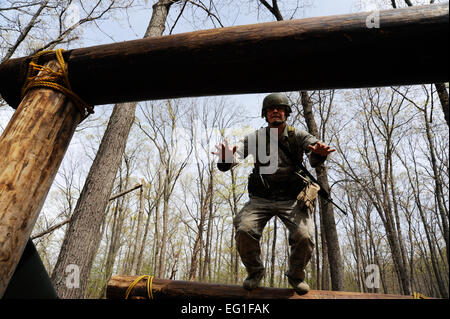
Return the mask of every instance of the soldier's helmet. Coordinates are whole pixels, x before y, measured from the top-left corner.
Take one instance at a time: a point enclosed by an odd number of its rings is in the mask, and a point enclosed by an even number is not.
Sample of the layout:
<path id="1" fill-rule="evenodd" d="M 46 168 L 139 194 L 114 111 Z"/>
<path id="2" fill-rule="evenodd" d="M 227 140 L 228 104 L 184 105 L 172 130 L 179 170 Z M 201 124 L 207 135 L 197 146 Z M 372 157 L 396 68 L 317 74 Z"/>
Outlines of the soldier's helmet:
<path id="1" fill-rule="evenodd" d="M 267 108 L 275 106 L 284 106 L 286 111 L 285 112 L 287 118 L 292 111 L 292 110 L 288 100 L 287 96 L 281 93 L 273 93 L 268 95 L 264 98 L 263 103 L 261 115 L 262 118 L 266 117 L 266 114 Z"/>

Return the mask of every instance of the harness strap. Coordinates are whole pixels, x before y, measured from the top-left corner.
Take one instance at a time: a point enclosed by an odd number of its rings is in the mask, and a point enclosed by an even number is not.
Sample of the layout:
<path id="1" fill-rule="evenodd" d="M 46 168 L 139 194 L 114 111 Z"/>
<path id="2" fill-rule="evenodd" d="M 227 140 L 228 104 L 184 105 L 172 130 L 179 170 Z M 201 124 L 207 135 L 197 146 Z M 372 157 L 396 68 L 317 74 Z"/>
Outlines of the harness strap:
<path id="1" fill-rule="evenodd" d="M 299 164 L 297 163 L 302 163 L 302 158 L 300 158 L 299 153 L 299 147 L 297 141 L 295 137 L 295 129 L 292 125 L 287 127 L 288 131 L 288 137 L 290 156 L 291 158 L 295 159 L 294 165 L 298 168 L 299 168 Z M 288 155 L 289 157 L 289 154 L 285 154 Z"/>

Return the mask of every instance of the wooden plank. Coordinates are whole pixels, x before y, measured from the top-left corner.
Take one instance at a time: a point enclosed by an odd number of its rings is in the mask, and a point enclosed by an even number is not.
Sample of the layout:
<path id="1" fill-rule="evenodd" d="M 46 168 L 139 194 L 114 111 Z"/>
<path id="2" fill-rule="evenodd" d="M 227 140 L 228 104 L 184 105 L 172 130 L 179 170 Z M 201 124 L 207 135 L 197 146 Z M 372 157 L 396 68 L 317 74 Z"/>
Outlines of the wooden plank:
<path id="1" fill-rule="evenodd" d="M 379 12 L 379 28 L 367 28 L 366 20 L 377 13 L 370 12 L 265 23 L 199 31 L 77 49 L 65 53 L 69 67 L 69 77 L 75 92 L 92 105 L 122 102 L 182 97 L 320 89 L 332 89 L 415 84 L 448 81 L 448 57 L 449 10 L 448 3 L 423 6 L 417 6 Z M 0 93 L 13 108 L 19 103 L 19 92 L 25 70 L 24 64 L 28 58 L 12 59 L 0 65 Z"/>
<path id="2" fill-rule="evenodd" d="M 251 291 L 247 291 L 240 285 L 231 285 L 173 280 L 160 279 L 154 278 L 152 281 L 152 293 L 155 300 L 161 299 L 182 298 L 234 299 L 238 298 L 249 299 L 412 299 L 412 296 L 406 296 L 390 294 L 381 294 L 352 292 L 313 290 L 304 295 L 298 295 L 293 289 L 260 287 Z M 107 286 L 107 299 L 124 299 L 127 289 L 138 276 L 134 276 L 116 275 L 111 278 Z M 148 298 L 147 289 L 147 279 L 143 279 L 136 284 L 129 296 L 130 299 L 139 299 Z"/>
<path id="3" fill-rule="evenodd" d="M 76 107 L 62 94 L 49 89 L 35 89 L 28 92 L 0 137 L 0 148 L 2 155 L 0 162 L 0 297 L 2 296 L 21 256 L 51 185 L 77 125 L 81 119 L 81 115 Z M 54 69 L 58 68 L 56 61 L 51 61 L 46 65 Z"/>

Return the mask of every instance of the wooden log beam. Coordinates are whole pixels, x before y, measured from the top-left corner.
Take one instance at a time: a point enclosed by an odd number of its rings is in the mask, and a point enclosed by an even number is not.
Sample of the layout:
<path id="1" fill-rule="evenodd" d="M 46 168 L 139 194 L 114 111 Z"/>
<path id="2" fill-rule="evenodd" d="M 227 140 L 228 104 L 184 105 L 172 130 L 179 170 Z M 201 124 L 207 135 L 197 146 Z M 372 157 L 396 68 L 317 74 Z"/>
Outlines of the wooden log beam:
<path id="1" fill-rule="evenodd" d="M 445 3 L 374 12 L 370 12 L 247 25 L 172 35 L 77 49 L 66 52 L 65 57 L 68 61 L 70 81 L 75 92 L 92 105 L 169 98 L 283 91 L 350 88 L 417 84 L 449 81 L 448 63 L 449 4 Z M 29 57 L 10 60 L 0 65 L 0 94 L 13 107 L 18 106 L 20 89 Z M 375 23 L 379 17 L 379 28 L 368 28 L 367 23 L 372 17 Z"/>
<path id="2" fill-rule="evenodd" d="M 313 290 L 304 295 L 298 295 L 293 289 L 283 288 L 272 288 L 260 287 L 251 291 L 247 291 L 240 285 L 231 285 L 183 281 L 160 279 L 154 278 L 152 281 L 152 292 L 154 300 L 177 298 L 197 298 L 220 299 L 326 299 L 412 299 L 412 296 L 406 296 L 390 294 L 381 294 L 352 292 Z M 107 299 L 124 299 L 127 289 L 138 276 L 131 276 L 117 275 L 112 277 L 108 283 L 106 293 Z M 147 279 L 143 279 L 136 284 L 129 295 L 129 299 L 144 299 L 148 298 L 147 289 Z"/>
<path id="3" fill-rule="evenodd" d="M 81 114 L 71 101 L 62 94 L 50 89 L 34 89 L 27 93 L 0 137 L 0 148 L 2 156 L 0 162 L 0 299 L 3 294 L 22 254 L 42 206 L 68 146 L 77 125 L 81 119 Z M 46 65 L 55 70 L 59 69 L 56 61 L 50 61 Z"/>

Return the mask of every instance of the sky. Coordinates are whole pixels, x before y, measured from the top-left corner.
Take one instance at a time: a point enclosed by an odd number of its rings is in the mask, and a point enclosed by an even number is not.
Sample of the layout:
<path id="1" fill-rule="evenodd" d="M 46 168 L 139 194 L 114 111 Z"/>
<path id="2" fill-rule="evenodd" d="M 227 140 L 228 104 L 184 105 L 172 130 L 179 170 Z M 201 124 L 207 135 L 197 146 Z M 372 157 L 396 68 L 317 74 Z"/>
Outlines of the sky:
<path id="1" fill-rule="evenodd" d="M 123 41 L 137 39 L 142 37 L 147 27 L 152 10 L 152 5 L 155 1 L 147 1 L 147 6 L 128 10 L 129 18 L 127 21 L 117 21 L 110 19 L 101 24 L 104 31 L 112 36 L 115 41 Z M 305 2 L 312 4 L 305 8 L 298 10 L 295 18 L 302 18 L 344 14 L 348 13 L 355 12 L 355 5 L 359 0 L 306 0 Z M 271 21 L 267 19 L 274 18 L 268 14 L 264 7 L 264 14 L 261 14 L 260 21 L 257 21 L 256 17 L 257 13 L 248 4 L 243 4 L 241 8 L 229 8 L 225 7 L 220 9 L 221 13 L 220 17 L 225 27 L 257 23 Z M 173 33 L 178 33 L 195 31 L 189 15 L 185 15 L 188 16 L 180 19 Z M 98 44 L 99 41 L 103 43 L 113 42 L 111 40 L 94 31 L 95 34 L 85 34 L 85 42 L 86 46 Z M 173 17 L 174 11 L 179 12 L 179 6 L 173 5 L 170 12 Z M 289 3 L 294 3 L 297 1 L 287 1 L 281 0 L 280 5 L 284 2 Z M 286 10 L 292 7 L 286 6 Z M 248 1 L 242 1 L 244 3 Z"/>
<path id="2" fill-rule="evenodd" d="M 119 14 L 114 18 L 105 20 L 99 23 L 100 29 L 96 28 L 85 28 L 80 42 L 76 43 L 72 48 L 85 47 L 116 42 L 133 40 L 142 38 L 150 19 L 152 12 L 152 6 L 155 0 L 150 0 L 146 1 L 140 1 L 142 5 L 128 10 L 127 15 L 123 14 Z M 260 12 L 255 11 L 256 6 L 249 0 L 242 0 L 242 6 L 227 6 L 223 5 L 218 9 L 220 13 L 220 17 L 225 27 L 257 23 L 262 22 L 274 21 L 273 16 L 263 7 Z M 361 0 L 341 0 L 337 1 L 327 0 L 305 0 L 299 2 L 309 4 L 304 8 L 299 9 L 296 13 L 295 18 L 300 18 L 313 17 L 351 13 L 356 11 L 355 3 Z M 229 96 L 235 103 L 247 106 L 251 116 L 258 117 L 259 112 L 263 99 L 266 94 L 246 94 L 242 95 L 235 95 Z M 206 23 L 197 23 L 193 25 L 193 19 L 190 12 L 185 14 L 187 16 L 181 18 L 174 29 L 173 33 L 189 32 L 201 29 L 209 29 L 215 26 L 209 21 Z M 293 6 L 296 6 L 297 0 L 283 0 L 278 2 L 283 13 L 287 14 Z M 3 111 L 0 120 L 0 128 L 4 128 L 13 112 L 12 109 L 7 112 Z M 171 26 L 180 9 L 180 5 L 173 5 L 170 12 L 168 24 Z M 220 4 L 226 3 L 226 0 L 216 2 Z M 205 14 L 198 14 L 198 16 L 205 18 Z M 80 9 L 75 6 L 75 12 Z M 104 108 L 101 106 L 97 106 L 97 109 Z M 261 125 L 265 122 L 260 121 Z M 164 33 L 167 34 L 168 30 Z"/>
<path id="3" fill-rule="evenodd" d="M 81 43 L 74 44 L 72 48 L 85 47 L 116 42 L 133 40 L 142 38 L 152 13 L 152 6 L 155 0 L 141 1 L 147 5 L 128 9 L 127 15 L 120 14 L 113 18 L 105 20 L 99 23 L 100 28 L 84 28 Z M 222 22 L 225 27 L 257 23 L 262 22 L 274 21 L 274 17 L 264 8 L 257 12 L 254 3 L 249 0 L 242 0 L 243 5 L 218 8 Z M 296 12 L 295 18 L 302 18 L 344 14 L 357 11 L 355 4 L 358 0 L 341 0 L 337 1 L 327 0 L 305 0 L 299 2 L 310 4 Z M 263 99 L 267 94 L 243 94 L 227 96 L 231 104 L 241 106 L 248 117 L 255 118 L 248 124 L 255 128 L 265 125 L 265 121 L 259 117 Z M 192 12 L 186 11 L 186 17 L 179 20 L 173 33 L 191 32 L 196 30 L 213 28 L 214 26 L 209 20 L 205 23 L 192 24 Z M 297 0 L 283 0 L 279 2 L 282 12 L 287 16 L 292 6 L 296 6 Z M 10 108 L 8 111 L 2 110 L 0 117 L 0 132 L 6 125 L 14 111 Z M 105 122 L 112 111 L 112 105 L 95 106 L 96 115 L 104 114 Z M 180 5 L 171 7 L 168 24 L 171 27 L 180 9 Z M 82 142 L 74 137 L 69 150 L 81 147 Z M 197 15 L 206 18 L 203 12 L 199 11 Z M 226 0 L 215 2 L 224 4 Z M 75 6 L 75 14 L 77 9 Z"/>
<path id="4" fill-rule="evenodd" d="M 147 5 L 143 8 L 128 10 L 128 19 L 119 16 L 117 20 L 111 19 L 102 23 L 101 27 L 103 31 L 112 37 L 112 39 L 101 32 L 97 30 L 90 30 L 84 34 L 83 46 L 97 45 L 100 43 L 110 43 L 116 41 L 127 41 L 141 38 L 146 30 L 152 10 L 152 5 L 155 1 L 147 1 Z M 357 0 L 307 0 L 303 2 L 313 4 L 305 8 L 298 10 L 295 18 L 303 18 L 345 14 L 355 12 Z M 257 21 L 257 13 L 254 8 L 247 5 L 248 1 L 243 1 L 242 8 L 223 8 L 219 9 L 222 14 L 221 18 L 225 27 L 257 23 L 262 22 L 274 21 L 274 19 L 264 7 Z M 266 94 L 245 94 L 229 96 L 235 103 L 246 105 L 251 113 L 251 116 L 257 117 L 263 99 Z M 178 21 L 173 33 L 191 32 L 203 26 L 193 26 L 191 21 L 189 21 L 190 16 L 186 14 L 187 17 Z M 173 6 L 170 12 L 172 21 L 168 23 L 172 25 L 174 18 L 179 11 L 179 6 Z M 284 1 L 284 3 L 293 3 L 295 5 L 296 1 Z M 280 0 L 280 7 L 283 3 Z M 207 29 L 212 28 L 211 24 Z M 260 121 L 261 125 L 265 122 Z M 164 33 L 167 34 L 168 30 Z"/>
<path id="5" fill-rule="evenodd" d="M 128 10 L 126 15 L 121 11 L 113 18 L 105 19 L 98 24 L 100 28 L 92 27 L 84 28 L 81 41 L 73 44 L 70 48 L 87 47 L 102 44 L 141 39 L 148 25 L 152 12 L 152 6 L 156 0 L 141 1 L 137 0 L 141 5 Z M 225 27 L 273 21 L 274 17 L 264 7 L 258 12 L 255 5 L 256 0 L 242 0 L 242 6 L 235 6 L 225 5 L 227 0 L 217 1 L 220 14 L 220 19 Z M 355 4 L 363 0 L 341 0 L 337 1 L 327 0 L 302 0 L 298 2 L 308 5 L 296 11 L 295 18 L 302 18 L 344 14 L 358 11 Z M 264 120 L 259 117 L 262 101 L 266 94 L 229 95 L 230 103 L 240 105 L 244 107 L 248 116 L 255 118 L 255 123 L 249 124 L 256 128 L 265 124 Z M 209 29 L 215 27 L 201 10 L 197 10 L 197 19 L 192 18 L 192 11 L 185 11 L 185 17 L 180 18 L 172 33 L 190 32 L 201 29 Z M 10 108 L 2 108 L 0 115 L 0 132 L 5 128 L 14 111 Z M 297 5 L 297 0 L 282 0 L 278 2 L 284 15 L 288 18 L 288 12 Z M 175 4 L 171 9 L 169 16 L 168 25 L 172 25 L 182 6 Z M 96 106 L 96 114 L 104 113 L 107 117 L 113 109 L 111 105 Z M 81 9 L 74 3 L 74 16 Z M 193 25 L 192 21 L 201 20 Z M 207 20 L 204 24 L 202 20 Z"/>
<path id="6" fill-rule="evenodd" d="M 116 41 L 124 41 L 142 38 L 151 17 L 153 1 L 148 1 L 146 6 L 143 8 L 129 10 L 127 19 L 123 16 L 119 16 L 115 19 L 111 19 L 104 21 L 101 25 L 103 32 L 95 29 L 89 29 L 84 33 L 82 47 L 94 45 L 110 43 Z M 269 14 L 265 8 L 260 13 L 259 17 L 253 6 L 249 6 L 247 1 L 241 0 L 245 4 L 238 8 L 220 8 L 222 23 L 226 26 L 233 26 L 257 23 L 262 22 L 274 21 L 273 16 Z M 305 0 L 314 4 L 298 11 L 296 17 L 301 18 L 343 14 L 355 12 L 355 2 L 360 0 L 342 0 L 336 1 L 326 0 Z M 248 123 L 251 127 L 256 128 L 265 125 L 265 121 L 260 117 L 262 102 L 266 94 L 243 94 L 241 95 L 232 95 L 228 96 L 229 101 L 235 105 L 242 106 L 246 115 L 255 119 Z M 192 25 L 192 16 L 187 12 L 185 19 L 180 19 L 173 33 L 191 32 L 202 28 L 207 29 L 214 27 L 211 23 L 203 25 Z M 106 116 L 112 111 L 112 105 L 96 106 L 96 113 L 105 112 Z M 175 18 L 179 11 L 179 6 L 173 6 L 169 18 L 169 25 L 172 25 Z M 280 5 L 288 3 L 296 3 L 296 0 L 289 1 L 280 1 Z M 280 7 L 283 9 L 289 9 L 289 7 Z"/>

